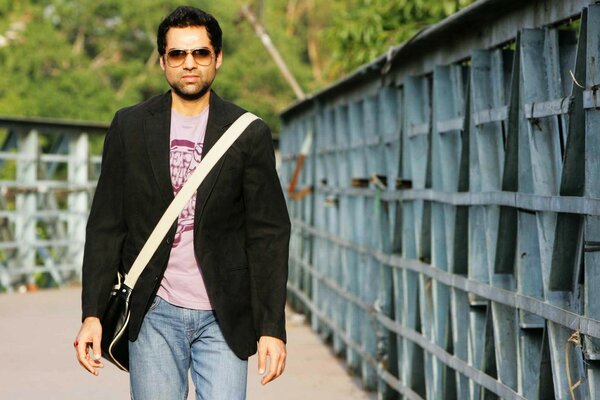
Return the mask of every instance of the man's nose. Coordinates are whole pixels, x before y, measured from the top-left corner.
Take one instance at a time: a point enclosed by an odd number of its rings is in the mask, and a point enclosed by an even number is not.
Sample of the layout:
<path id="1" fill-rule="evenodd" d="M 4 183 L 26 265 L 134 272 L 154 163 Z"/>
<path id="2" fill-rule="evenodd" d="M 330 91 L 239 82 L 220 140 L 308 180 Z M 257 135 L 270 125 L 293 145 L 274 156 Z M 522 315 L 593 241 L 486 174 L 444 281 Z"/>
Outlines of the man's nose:
<path id="1" fill-rule="evenodd" d="M 183 65 L 185 69 L 194 69 L 196 65 L 196 64 L 190 51 L 186 55 L 185 60 Z"/>

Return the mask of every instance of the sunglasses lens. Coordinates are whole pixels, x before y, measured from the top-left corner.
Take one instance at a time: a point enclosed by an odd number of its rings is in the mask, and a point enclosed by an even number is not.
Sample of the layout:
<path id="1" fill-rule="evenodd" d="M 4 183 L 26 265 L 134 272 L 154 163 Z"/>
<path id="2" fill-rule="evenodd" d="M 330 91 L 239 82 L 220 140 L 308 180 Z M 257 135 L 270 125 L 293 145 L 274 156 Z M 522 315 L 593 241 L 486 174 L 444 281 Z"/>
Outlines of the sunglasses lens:
<path id="1" fill-rule="evenodd" d="M 171 66 L 178 66 L 182 64 L 183 64 L 187 55 L 186 51 L 174 49 L 168 52 L 167 57 L 168 64 Z"/>
<path id="2" fill-rule="evenodd" d="M 194 59 L 197 64 L 205 66 L 210 65 L 210 64 L 212 60 L 212 53 L 210 50 L 203 48 L 199 49 L 192 50 L 192 54 Z"/>

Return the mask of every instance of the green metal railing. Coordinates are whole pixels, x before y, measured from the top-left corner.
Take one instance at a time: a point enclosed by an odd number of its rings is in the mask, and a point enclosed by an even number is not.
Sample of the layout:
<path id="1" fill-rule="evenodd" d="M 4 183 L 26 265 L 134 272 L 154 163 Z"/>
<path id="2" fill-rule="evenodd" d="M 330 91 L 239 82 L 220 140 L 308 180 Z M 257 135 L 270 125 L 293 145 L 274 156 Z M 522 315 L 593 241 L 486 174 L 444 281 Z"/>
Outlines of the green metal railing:
<path id="1" fill-rule="evenodd" d="M 314 135 L 314 143 L 299 176 L 296 188 L 313 188 L 307 197 L 290 194 L 288 204 L 293 221 L 290 263 L 289 303 L 309 315 L 313 327 L 362 379 L 366 388 L 379 391 L 380 398 L 438 399 L 523 398 L 600 399 L 600 297 L 593 291 L 600 283 L 600 77 L 600 6 L 586 1 L 533 0 L 517 1 L 482 0 L 410 40 L 340 81 L 287 109 L 283 114 L 281 182 L 287 186 L 292 179 L 306 134 Z"/>
<path id="2" fill-rule="evenodd" d="M 0 240 L 0 291 L 26 290 L 38 287 L 60 286 L 79 280 L 80 275 L 86 224 L 91 198 L 99 172 L 100 154 L 92 154 L 90 147 L 90 135 L 103 135 L 108 128 L 108 124 L 36 118 L 0 117 Z"/>

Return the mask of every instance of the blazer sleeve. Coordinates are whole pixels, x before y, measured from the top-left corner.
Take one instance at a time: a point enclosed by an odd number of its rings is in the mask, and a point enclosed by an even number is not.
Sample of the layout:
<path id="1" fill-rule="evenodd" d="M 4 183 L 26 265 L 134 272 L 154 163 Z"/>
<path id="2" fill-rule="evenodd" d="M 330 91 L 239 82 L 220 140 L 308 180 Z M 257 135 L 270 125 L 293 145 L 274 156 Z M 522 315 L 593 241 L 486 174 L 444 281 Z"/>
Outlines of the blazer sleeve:
<path id="1" fill-rule="evenodd" d="M 252 287 L 254 292 L 252 307 L 258 336 L 272 336 L 286 341 L 285 322 L 285 310 L 290 230 L 290 221 L 285 200 L 275 166 L 275 160 L 271 134 L 269 128 L 261 121 L 256 121 L 252 133 L 250 155 L 247 160 L 244 171 L 243 194 L 244 198 L 246 226 L 246 247 Z"/>
<path id="2" fill-rule="evenodd" d="M 101 167 L 101 171 L 93 199 L 87 224 L 82 273 L 82 319 L 91 316 L 101 317 L 104 312 L 121 260 L 122 246 L 127 232 L 123 216 L 123 184 L 125 163 L 119 126 L 119 115 L 117 112 L 105 137 Z"/>

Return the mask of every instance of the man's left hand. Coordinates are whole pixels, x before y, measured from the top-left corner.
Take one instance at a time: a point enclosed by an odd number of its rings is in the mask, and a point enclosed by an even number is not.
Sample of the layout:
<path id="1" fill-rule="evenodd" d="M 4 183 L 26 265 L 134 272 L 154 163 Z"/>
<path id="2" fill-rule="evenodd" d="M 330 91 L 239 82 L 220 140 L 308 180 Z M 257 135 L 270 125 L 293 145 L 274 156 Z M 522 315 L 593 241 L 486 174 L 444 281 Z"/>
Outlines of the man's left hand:
<path id="1" fill-rule="evenodd" d="M 267 358 L 269 356 L 269 370 L 266 375 L 263 376 L 261 383 L 265 385 L 277 378 L 282 374 L 285 368 L 286 354 L 286 345 L 282 340 L 274 337 L 266 336 L 261 336 L 258 343 L 258 364 L 259 374 L 264 374 L 266 370 Z"/>

